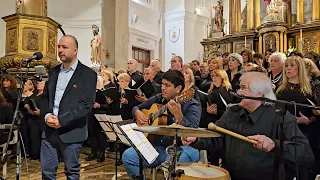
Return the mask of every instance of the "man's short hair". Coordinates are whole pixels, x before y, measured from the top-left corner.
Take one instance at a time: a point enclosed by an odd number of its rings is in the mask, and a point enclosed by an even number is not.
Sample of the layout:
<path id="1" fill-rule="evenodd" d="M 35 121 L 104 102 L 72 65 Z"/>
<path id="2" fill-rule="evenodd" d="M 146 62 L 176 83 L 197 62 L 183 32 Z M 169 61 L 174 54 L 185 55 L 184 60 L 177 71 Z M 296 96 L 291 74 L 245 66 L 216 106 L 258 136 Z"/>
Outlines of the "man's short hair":
<path id="1" fill-rule="evenodd" d="M 162 77 L 162 79 L 165 79 L 170 82 L 174 84 L 174 87 L 176 87 L 180 85 L 181 87 L 182 85 L 181 91 L 183 90 L 185 86 L 184 81 L 184 77 L 183 75 L 180 71 L 176 70 L 170 70 L 166 72 L 165 72 Z"/>
<path id="2" fill-rule="evenodd" d="M 198 67 L 200 64 L 200 62 L 198 60 L 194 60 L 190 63 L 197 63 Z"/>
<path id="3" fill-rule="evenodd" d="M 68 37 L 72 38 L 75 44 L 77 49 L 78 49 L 78 42 L 75 36 L 71 35 L 65 35 L 62 37 Z"/>
<path id="4" fill-rule="evenodd" d="M 178 58 L 180 63 L 183 64 L 183 60 L 181 56 L 174 56 Z"/>

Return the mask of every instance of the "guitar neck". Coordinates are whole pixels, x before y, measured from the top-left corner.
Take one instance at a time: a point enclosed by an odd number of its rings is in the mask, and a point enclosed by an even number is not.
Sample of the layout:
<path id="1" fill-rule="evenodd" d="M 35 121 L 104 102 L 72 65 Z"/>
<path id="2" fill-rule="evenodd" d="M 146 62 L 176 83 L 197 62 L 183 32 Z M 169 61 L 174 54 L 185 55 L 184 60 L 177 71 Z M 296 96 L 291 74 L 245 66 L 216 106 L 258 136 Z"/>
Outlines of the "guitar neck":
<path id="1" fill-rule="evenodd" d="M 159 109 L 159 110 L 152 115 L 152 118 L 153 120 L 157 118 L 161 115 L 166 111 L 167 111 L 167 104 L 163 106 Z"/>

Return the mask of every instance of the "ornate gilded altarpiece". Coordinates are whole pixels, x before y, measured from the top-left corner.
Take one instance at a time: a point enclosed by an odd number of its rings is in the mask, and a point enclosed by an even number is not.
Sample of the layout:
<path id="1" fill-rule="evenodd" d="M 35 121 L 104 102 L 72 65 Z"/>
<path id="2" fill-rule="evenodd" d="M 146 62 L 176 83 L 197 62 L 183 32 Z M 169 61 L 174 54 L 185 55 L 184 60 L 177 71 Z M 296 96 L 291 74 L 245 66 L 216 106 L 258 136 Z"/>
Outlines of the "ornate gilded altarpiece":
<path id="1" fill-rule="evenodd" d="M 290 32 L 295 37 L 295 43 L 298 50 L 304 54 L 304 53 L 312 51 L 318 53 L 320 53 L 320 45 L 319 47 L 320 41 L 320 23 L 314 23 L 312 24 L 307 24 L 295 26 L 295 27 L 289 30 L 289 34 Z M 301 42 L 301 32 L 299 31 L 302 31 L 302 45 Z"/>
<path id="2" fill-rule="evenodd" d="M 58 61 L 56 60 L 57 48 L 57 36 L 58 32 L 59 24 L 50 18 L 46 17 L 32 15 L 20 14 L 14 14 L 2 18 L 6 23 L 6 43 L 5 56 L 0 58 L 0 67 L 6 68 L 8 72 L 13 73 L 18 71 L 19 64 L 22 60 L 32 56 L 34 52 L 43 52 L 43 59 L 40 61 L 33 61 L 31 67 L 36 65 L 43 65 L 48 68 L 58 64 Z M 29 71 L 35 71 L 32 67 Z M 25 69 L 20 69 L 23 71 Z"/>

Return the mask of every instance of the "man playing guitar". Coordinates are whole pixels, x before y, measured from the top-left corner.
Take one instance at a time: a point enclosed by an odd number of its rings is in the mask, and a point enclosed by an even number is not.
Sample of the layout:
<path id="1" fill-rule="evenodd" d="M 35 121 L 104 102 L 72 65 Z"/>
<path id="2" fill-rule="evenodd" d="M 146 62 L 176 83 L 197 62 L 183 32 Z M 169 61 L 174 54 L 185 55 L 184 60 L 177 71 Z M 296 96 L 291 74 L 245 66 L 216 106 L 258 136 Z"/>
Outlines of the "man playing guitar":
<path id="1" fill-rule="evenodd" d="M 134 117 L 136 118 L 137 124 L 144 124 L 148 123 L 148 118 L 140 111 L 143 109 L 148 109 L 154 104 L 167 104 L 168 109 L 167 116 L 167 124 L 165 125 L 170 125 L 174 123 L 187 127 L 197 128 L 199 125 L 201 113 L 199 104 L 196 100 L 192 98 L 188 101 L 181 104 L 174 101 L 174 98 L 180 95 L 184 88 L 184 76 L 180 71 L 176 70 L 171 70 L 164 73 L 162 79 L 161 95 L 160 93 L 150 98 L 143 103 L 133 108 L 132 112 Z M 169 160 L 169 155 L 166 151 L 166 147 L 173 144 L 173 140 L 172 137 L 164 136 L 157 136 L 154 142 L 155 148 L 158 151 L 159 155 L 155 161 L 151 164 L 143 163 L 143 167 L 156 167 L 164 162 Z M 179 157 L 178 162 L 199 162 L 199 151 L 189 146 L 190 143 L 194 141 L 194 139 L 190 137 L 182 139 L 177 150 Z M 126 169 L 129 176 L 134 177 L 139 174 L 139 157 L 137 153 L 133 148 L 129 148 L 123 153 L 122 158 L 122 162 Z"/>

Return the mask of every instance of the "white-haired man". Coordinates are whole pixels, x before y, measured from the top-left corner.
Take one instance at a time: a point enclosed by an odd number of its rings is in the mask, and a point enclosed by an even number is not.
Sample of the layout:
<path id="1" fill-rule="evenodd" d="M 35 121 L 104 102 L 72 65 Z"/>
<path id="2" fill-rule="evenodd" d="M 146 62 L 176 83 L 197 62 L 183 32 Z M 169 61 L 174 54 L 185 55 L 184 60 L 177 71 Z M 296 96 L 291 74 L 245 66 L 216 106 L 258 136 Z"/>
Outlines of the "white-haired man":
<path id="1" fill-rule="evenodd" d="M 153 70 L 155 74 L 154 79 L 155 82 L 160 85 L 162 82 L 161 83 L 162 77 L 162 76 L 164 72 L 161 71 L 161 64 L 159 60 L 153 60 L 150 62 L 150 66 Z"/>
<path id="2" fill-rule="evenodd" d="M 129 59 L 129 61 L 127 63 L 127 71 L 131 78 L 131 83 L 129 84 L 129 88 L 136 89 L 141 85 L 142 85 L 144 81 L 142 73 L 137 70 L 137 64 L 138 62 L 134 59 Z"/>
<path id="3" fill-rule="evenodd" d="M 259 143 L 253 145 L 242 140 L 229 136 L 223 136 L 224 149 L 223 166 L 230 174 L 232 179 L 241 180 L 263 180 L 278 179 L 278 173 L 280 149 L 279 133 L 282 116 L 276 114 L 275 106 L 271 105 L 266 105 L 260 101 L 248 99 L 242 99 L 238 106 L 235 106 L 227 110 L 216 124 L 218 126 L 248 137 L 250 139 L 255 140 Z M 294 165 L 297 161 L 300 167 L 311 167 L 315 159 L 307 138 L 302 133 L 297 126 L 295 117 L 288 112 L 284 116 L 284 146 L 283 144 L 285 167 L 294 167 L 292 168 L 286 168 L 286 179 L 293 179 L 295 176 Z M 265 97 L 271 99 L 276 99 L 272 89 L 272 84 L 270 80 L 265 74 L 258 72 L 247 72 L 240 79 L 240 89 L 236 92 L 245 96 L 258 97 Z M 295 145 L 297 155 L 295 159 Z M 297 129 L 296 136 L 294 130 Z"/>

